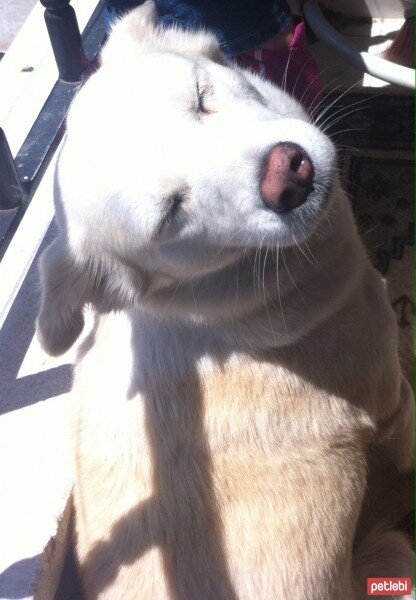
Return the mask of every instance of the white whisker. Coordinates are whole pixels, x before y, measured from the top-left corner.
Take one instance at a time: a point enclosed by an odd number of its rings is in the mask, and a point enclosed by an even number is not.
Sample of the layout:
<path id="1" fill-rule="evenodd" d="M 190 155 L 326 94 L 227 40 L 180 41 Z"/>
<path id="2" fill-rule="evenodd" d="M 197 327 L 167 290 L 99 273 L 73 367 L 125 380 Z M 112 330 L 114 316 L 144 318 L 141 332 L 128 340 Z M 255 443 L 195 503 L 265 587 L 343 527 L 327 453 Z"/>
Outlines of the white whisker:
<path id="1" fill-rule="evenodd" d="M 285 321 L 283 308 L 280 290 L 279 273 L 279 253 L 280 251 L 281 239 L 279 244 L 276 247 L 276 282 L 278 295 L 278 299 L 283 323 L 286 333 L 288 332 L 287 326 Z"/>

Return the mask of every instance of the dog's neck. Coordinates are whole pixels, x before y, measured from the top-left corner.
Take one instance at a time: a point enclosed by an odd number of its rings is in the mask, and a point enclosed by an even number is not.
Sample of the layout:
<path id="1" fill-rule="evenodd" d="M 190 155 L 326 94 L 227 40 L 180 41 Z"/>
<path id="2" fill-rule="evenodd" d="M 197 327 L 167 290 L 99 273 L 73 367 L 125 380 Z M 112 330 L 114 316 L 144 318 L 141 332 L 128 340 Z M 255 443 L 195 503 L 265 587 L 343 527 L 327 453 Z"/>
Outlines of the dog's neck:
<path id="1" fill-rule="evenodd" d="M 343 304 L 362 277 L 362 271 L 368 263 L 360 257 L 364 251 L 361 243 L 350 231 L 354 227 L 350 208 L 345 198 L 340 198 L 333 216 L 322 224 L 319 232 L 312 236 L 305 245 L 277 250 L 268 248 L 255 251 L 219 273 L 157 291 L 152 295 L 150 305 L 138 309 L 137 320 L 152 333 L 149 342 L 170 348 L 169 335 L 175 340 L 174 345 L 192 346 L 191 356 L 212 356 L 237 352 L 264 352 L 271 348 L 291 345 L 325 320 Z"/>

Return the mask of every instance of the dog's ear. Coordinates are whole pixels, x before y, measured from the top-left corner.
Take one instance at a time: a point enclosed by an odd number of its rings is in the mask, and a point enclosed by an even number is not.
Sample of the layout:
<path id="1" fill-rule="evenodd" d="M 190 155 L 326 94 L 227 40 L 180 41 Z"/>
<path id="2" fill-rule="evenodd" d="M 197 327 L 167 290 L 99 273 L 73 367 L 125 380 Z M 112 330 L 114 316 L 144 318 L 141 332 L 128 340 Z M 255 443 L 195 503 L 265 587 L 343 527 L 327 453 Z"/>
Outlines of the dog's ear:
<path id="1" fill-rule="evenodd" d="M 227 60 L 220 50 L 219 42 L 213 34 L 203 30 L 195 32 L 181 29 L 177 27 L 167 28 L 157 25 L 157 10 L 154 1 L 148 0 L 114 23 L 108 39 L 100 55 L 101 65 L 115 63 L 121 68 L 125 68 L 127 57 L 136 57 L 138 53 L 152 48 L 176 52 L 191 56 L 198 56 L 203 55 L 220 64 L 227 64 Z"/>
<path id="2" fill-rule="evenodd" d="M 37 335 L 44 350 L 54 356 L 60 355 L 69 349 L 79 336 L 84 326 L 83 309 L 84 305 L 89 299 L 89 291 L 93 283 L 89 279 L 88 272 L 80 267 L 70 253 L 64 240 L 59 236 L 47 249 L 41 257 L 39 266 L 42 292 L 41 308 L 36 325 Z"/>
<path id="3" fill-rule="evenodd" d="M 111 61 L 125 61 L 128 55 L 134 55 L 137 50 L 152 44 L 154 36 L 154 27 L 157 16 L 157 11 L 154 1 L 148 0 L 146 2 L 129 12 L 116 21 L 112 27 L 108 40 L 104 46 L 100 56 L 100 60 L 101 64 L 106 64 Z"/>
<path id="4" fill-rule="evenodd" d="M 136 293 L 144 289 L 144 278 L 137 269 L 130 267 L 121 261 L 106 265 L 104 258 L 98 263 L 91 258 L 81 261 L 76 259 L 73 252 L 69 248 L 63 233 L 46 249 L 40 260 L 39 269 L 42 292 L 41 305 L 36 324 L 37 337 L 45 351 L 54 356 L 62 354 L 70 348 L 79 336 L 84 326 L 83 308 L 88 303 L 96 310 L 102 313 L 129 308 L 134 304 Z"/>

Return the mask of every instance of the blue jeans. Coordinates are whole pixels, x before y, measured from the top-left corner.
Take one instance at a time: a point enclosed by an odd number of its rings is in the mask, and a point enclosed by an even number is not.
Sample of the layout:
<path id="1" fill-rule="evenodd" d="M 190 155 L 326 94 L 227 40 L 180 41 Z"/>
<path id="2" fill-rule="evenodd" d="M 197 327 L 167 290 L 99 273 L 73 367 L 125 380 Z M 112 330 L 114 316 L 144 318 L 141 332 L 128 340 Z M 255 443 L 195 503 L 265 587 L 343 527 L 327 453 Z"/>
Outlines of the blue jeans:
<path id="1" fill-rule="evenodd" d="M 174 24 L 185 29 L 198 29 L 203 27 L 208 29 L 215 34 L 220 43 L 222 51 L 230 57 L 243 53 L 257 46 L 261 43 L 271 38 L 288 26 L 291 16 L 290 10 L 285 0 L 155 0 L 159 16 L 158 23 L 166 27 L 170 27 Z M 107 0 L 107 30 L 116 16 L 120 16 L 129 10 L 143 3 L 143 0 Z"/>

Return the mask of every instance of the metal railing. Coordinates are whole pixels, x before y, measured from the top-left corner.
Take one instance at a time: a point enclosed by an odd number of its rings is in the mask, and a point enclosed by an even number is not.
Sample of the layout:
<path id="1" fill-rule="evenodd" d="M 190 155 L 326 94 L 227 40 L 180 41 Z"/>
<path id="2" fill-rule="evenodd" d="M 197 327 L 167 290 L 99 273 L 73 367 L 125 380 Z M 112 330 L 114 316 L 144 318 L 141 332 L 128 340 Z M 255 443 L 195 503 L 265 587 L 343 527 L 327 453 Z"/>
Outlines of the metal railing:
<path id="1" fill-rule="evenodd" d="M 4 131 L 0 128 L 0 260 L 4 255 L 40 181 L 63 135 L 65 118 L 70 104 L 87 76 L 95 67 L 95 60 L 105 37 L 104 28 L 104 0 L 99 1 L 81 36 L 75 12 L 69 0 L 41 0 L 41 4 L 45 7 L 44 17 L 58 70 L 59 76 L 14 160 Z"/>

